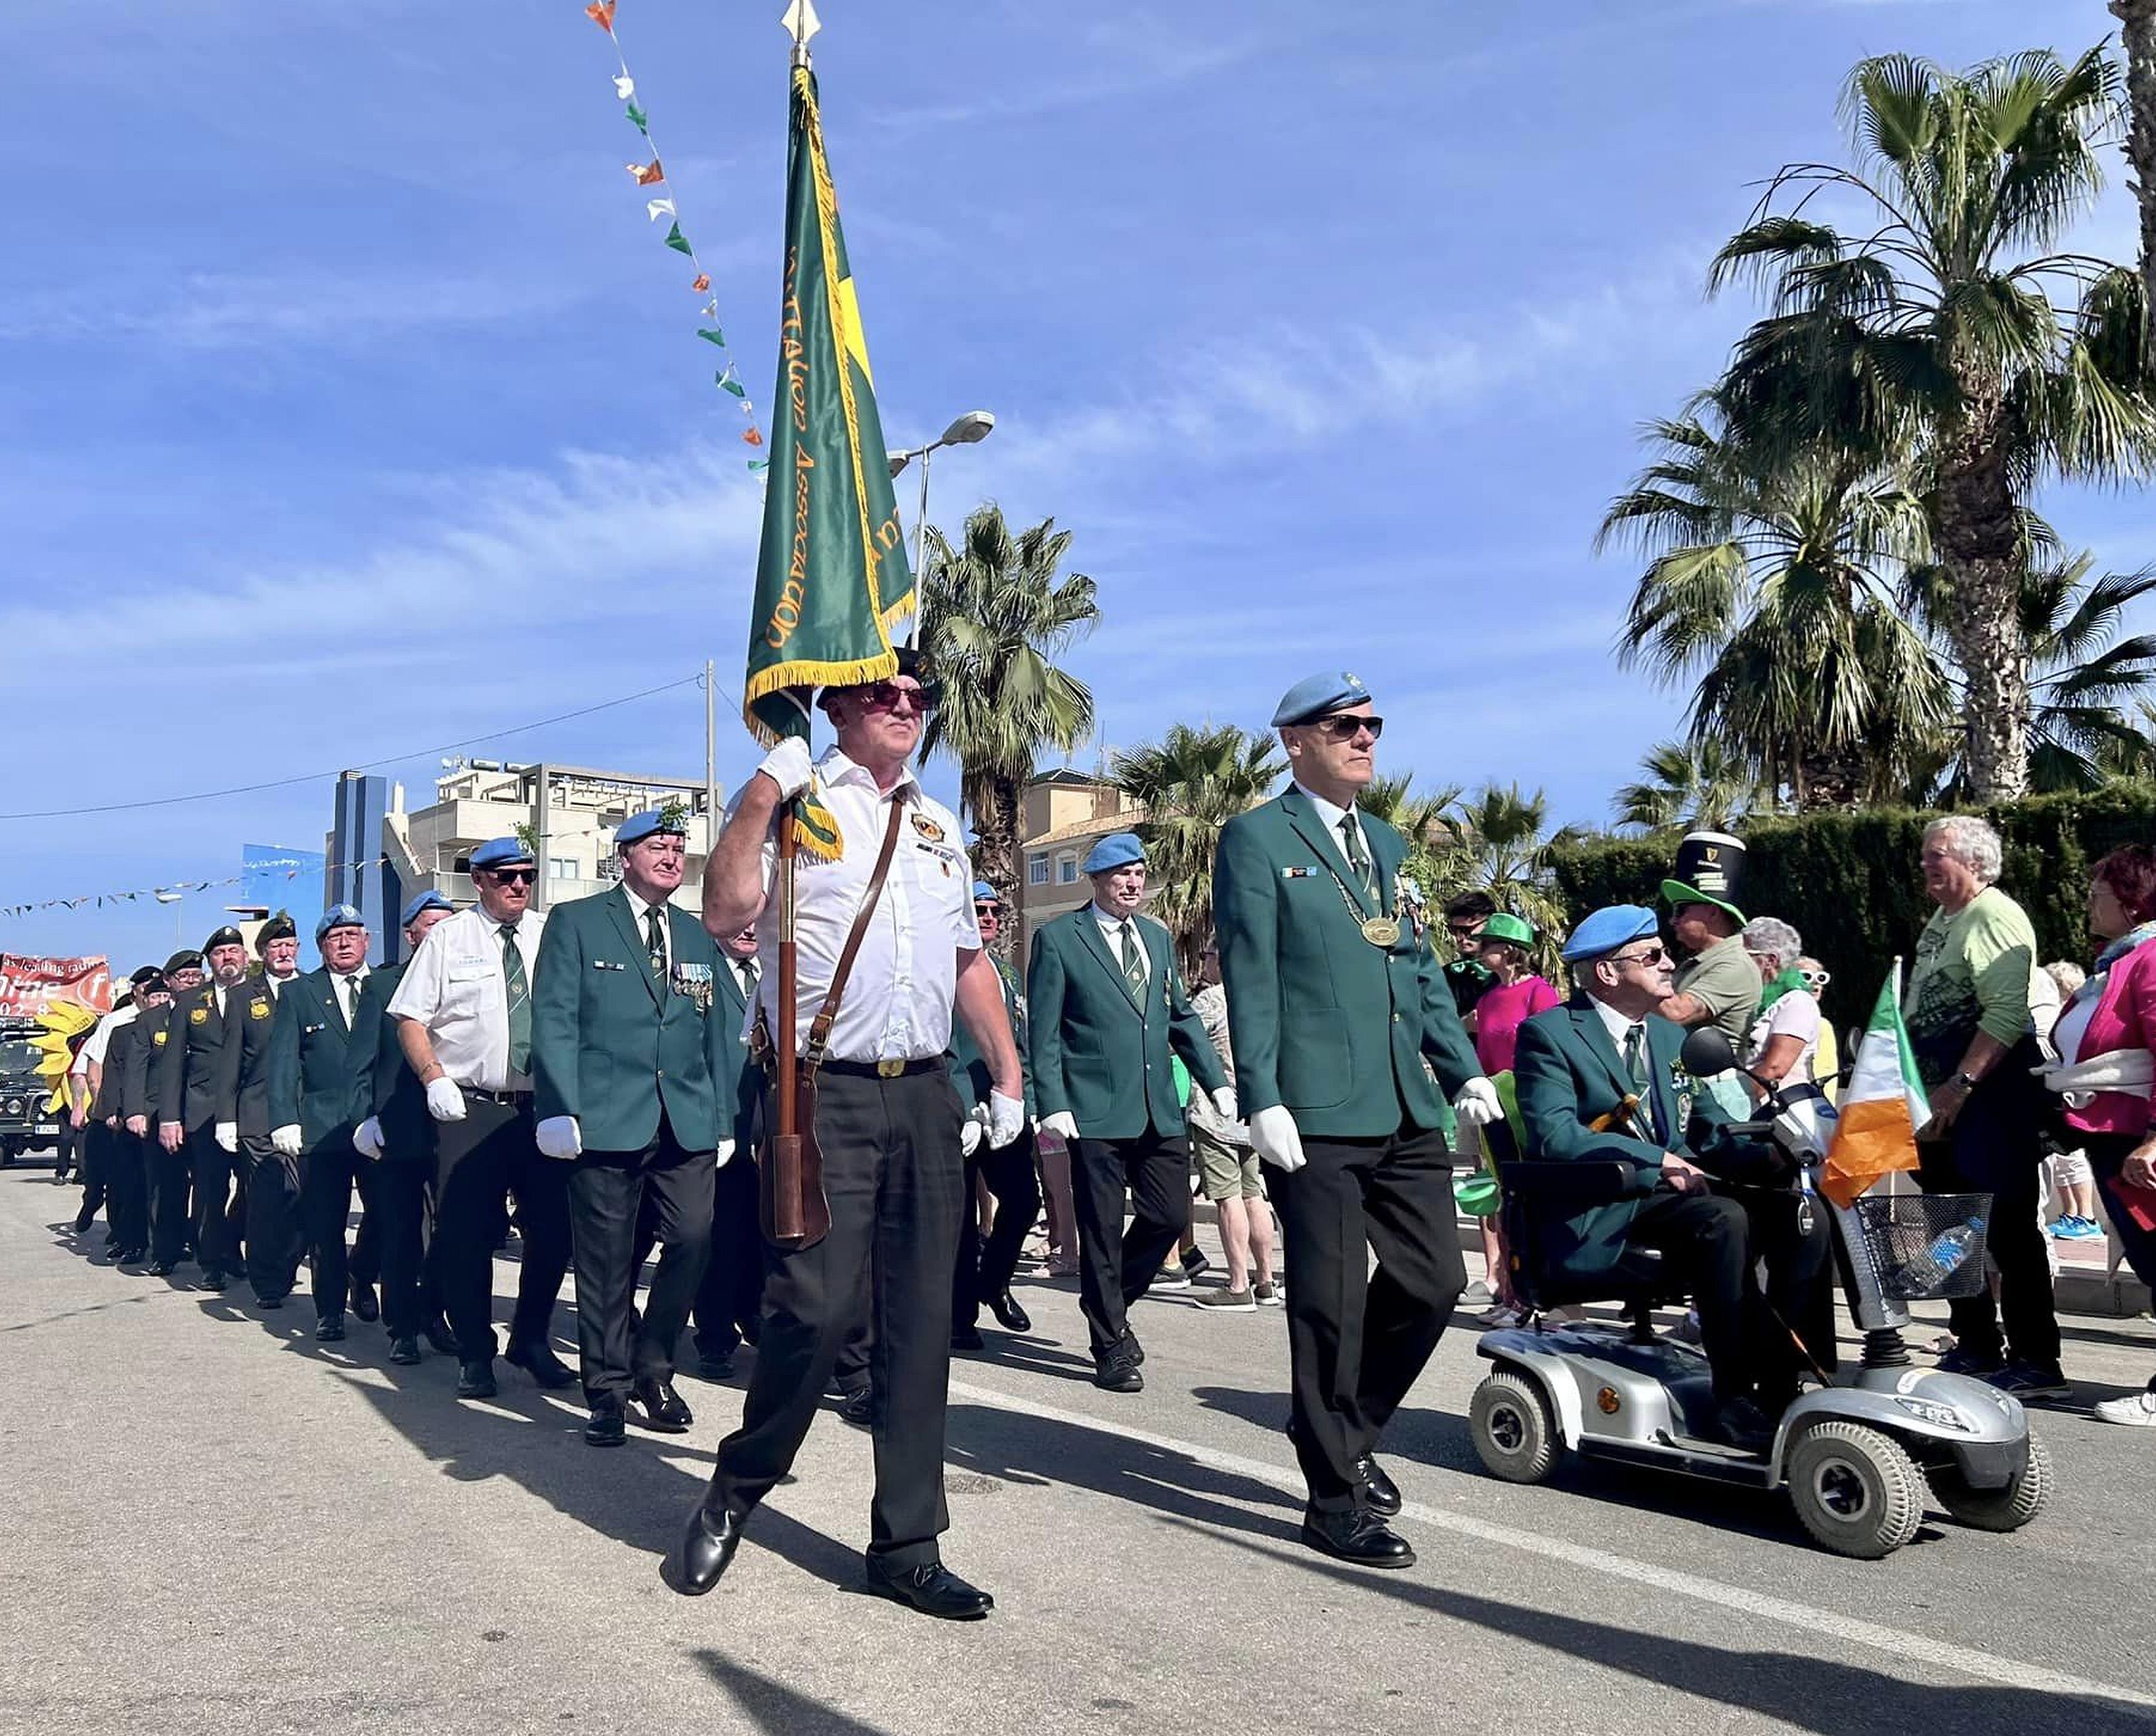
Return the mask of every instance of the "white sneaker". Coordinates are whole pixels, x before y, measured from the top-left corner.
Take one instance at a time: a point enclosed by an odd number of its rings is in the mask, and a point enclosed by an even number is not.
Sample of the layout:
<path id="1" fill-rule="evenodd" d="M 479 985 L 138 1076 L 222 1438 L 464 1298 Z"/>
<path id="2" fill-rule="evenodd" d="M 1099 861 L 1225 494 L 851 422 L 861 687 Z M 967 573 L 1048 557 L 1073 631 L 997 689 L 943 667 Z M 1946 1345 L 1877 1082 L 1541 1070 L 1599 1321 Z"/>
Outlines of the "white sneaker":
<path id="1" fill-rule="evenodd" d="M 2099 1402 L 2093 1408 L 2095 1417 L 2102 1421 L 2130 1426 L 2156 1428 L 2156 1389 Z"/>
<path id="2" fill-rule="evenodd" d="M 1148 1294 L 1188 1292 L 1194 1287 L 1190 1278 L 1178 1265 L 1161 1270 L 1148 1287 Z"/>

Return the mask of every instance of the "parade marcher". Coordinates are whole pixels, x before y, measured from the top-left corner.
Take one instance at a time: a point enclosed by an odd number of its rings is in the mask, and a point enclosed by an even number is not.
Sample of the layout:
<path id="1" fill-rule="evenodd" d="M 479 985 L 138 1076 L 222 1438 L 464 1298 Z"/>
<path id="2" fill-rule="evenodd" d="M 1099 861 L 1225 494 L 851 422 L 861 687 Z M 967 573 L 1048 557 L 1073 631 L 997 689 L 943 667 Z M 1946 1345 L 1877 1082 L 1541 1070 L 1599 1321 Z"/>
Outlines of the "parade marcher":
<path id="1" fill-rule="evenodd" d="M 406 967 L 399 963 L 367 971 L 347 1042 L 352 1148 L 369 1165 L 373 1196 L 367 1215 L 379 1224 L 380 1312 L 393 1364 L 411 1365 L 420 1362 L 419 1338 L 424 1334 L 438 1353 L 455 1354 L 458 1343 L 442 1312 L 427 1259 L 436 1152 L 433 1119 L 427 1112 L 425 1096 L 403 1055 L 397 1020 L 387 1016 L 387 1006 Z M 414 895 L 400 914 L 407 948 L 416 950 L 432 927 L 455 912 L 445 896 L 431 890 Z"/>
<path id="2" fill-rule="evenodd" d="M 325 963 L 280 991 L 273 1026 L 268 1107 L 277 1176 L 287 1184 L 296 1169 L 298 1188 L 288 1195 L 281 1190 L 278 1234 L 311 1253 L 316 1341 L 326 1343 L 344 1339 L 346 1303 L 373 1289 L 352 1271 L 345 1238 L 355 1184 L 363 1198 L 372 1191 L 372 1168 L 361 1158 L 352 1143 L 352 1045 L 366 978 L 370 934 L 362 914 L 352 905 L 339 903 L 317 920 L 313 937 Z M 263 1217 L 249 1183 L 249 1271 L 254 1272 L 255 1225 Z"/>
<path id="3" fill-rule="evenodd" d="M 960 1133 L 968 1176 L 952 1292 L 952 1348 L 964 1351 L 983 1348 L 976 1322 L 983 1305 L 1008 1332 L 1029 1332 L 1031 1321 L 1009 1288 L 1024 1244 L 1039 1214 L 1041 1199 L 1031 1125 L 1037 1114 L 1028 1057 L 1025 1007 L 1015 975 L 993 950 L 1000 932 L 1001 899 L 990 883 L 977 881 L 973 888 L 975 914 L 984 953 L 996 973 L 1024 1073 L 1026 1122 L 1009 1144 L 991 1148 L 986 1138 L 993 1078 L 987 1058 L 962 1020 L 952 1030 L 951 1075 L 968 1117 Z M 988 1235 L 981 1235 L 974 1204 L 978 1181 L 984 1181 L 996 1204 Z"/>
<path id="4" fill-rule="evenodd" d="M 791 1467 L 845 1337 L 873 1311 L 875 1477 L 866 1580 L 870 1590 L 937 1617 L 984 1617 L 993 1600 L 942 1564 L 938 1539 L 949 1523 L 942 1484 L 952 1271 L 965 1178 L 959 1148 L 962 1109 L 945 1059 L 954 1005 L 990 1061 L 990 1143 L 1009 1144 L 1023 1117 L 1023 1079 L 997 976 L 981 950 L 958 819 L 926 794 L 909 766 L 932 702 L 914 653 L 903 650 L 891 679 L 823 692 L 838 741 L 812 768 L 804 741 L 782 742 L 740 793 L 706 871 L 703 916 L 709 932 L 729 934 L 760 918 L 772 901 L 777 873 L 776 823 L 781 806 L 811 785 L 844 840 L 836 860 L 803 858 L 796 867 L 797 1004 L 783 1007 L 777 996 L 778 924 L 765 925 L 756 1017 L 766 1026 L 791 1018 L 804 1058 L 850 933 L 860 942 L 838 995 L 816 1081 L 814 1123 L 831 1229 L 810 1246 L 774 1250 L 767 1267 L 763 1326 L 741 1427 L 720 1444 L 712 1482 L 661 1570 L 668 1584 L 687 1595 L 711 1590 L 732 1558 L 749 1513 Z"/>
<path id="5" fill-rule="evenodd" d="M 1450 1157 L 1440 1132 L 1447 1091 L 1459 1117 L 1482 1126 L 1502 1115 L 1496 1091 L 1477 1067 L 1437 957 L 1401 920 L 1395 883 L 1409 846 L 1393 828 L 1355 806 L 1375 772 L 1375 746 L 1385 726 L 1355 675 L 1313 675 L 1289 689 L 1273 715 L 1295 785 L 1223 826 L 1214 878 L 1214 911 L 1235 1053 L 1235 1085 L 1259 1158 L 1275 1169 L 1270 1181 L 1296 1274 L 1286 1292 L 1292 1436 L 1309 1494 L 1301 1542 L 1355 1564 L 1404 1569 L 1415 1553 L 1385 1519 L 1399 1511 L 1399 1492 L 1373 1456 L 1379 1435 L 1435 1351 L 1467 1281 L 1455 1231 Z"/>
<path id="6" fill-rule="evenodd" d="M 259 1307 L 278 1309 L 294 1287 L 304 1246 L 300 1221 L 300 1181 L 295 1163 L 273 1143 L 271 1103 L 272 1034 L 281 995 L 297 975 L 298 942 L 295 926 L 288 914 L 280 912 L 265 922 L 254 942 L 264 969 L 244 981 L 230 996 L 228 1037 L 220 1051 L 218 1120 L 235 1126 L 239 1144 L 244 1230 L 244 1271 Z"/>
<path id="7" fill-rule="evenodd" d="M 223 1292 L 240 1261 L 228 1215 L 239 1150 L 237 1123 L 219 1117 L 218 1081 L 231 1022 L 230 1004 L 247 977 L 247 951 L 239 930 L 228 925 L 212 933 L 202 951 L 210 980 L 189 991 L 176 992 L 169 1019 L 172 1035 L 159 1061 L 157 1145 L 152 1152 L 152 1251 L 157 1266 L 168 1271 L 182 1261 L 191 1231 L 204 1288 Z"/>
<path id="8" fill-rule="evenodd" d="M 201 953 L 191 949 L 172 954 L 162 968 L 162 994 L 152 995 L 140 1013 L 136 1040 L 127 1057 L 123 1099 L 128 1126 L 138 1143 L 119 1148 L 131 1160 L 125 1176 L 140 1205 L 141 1225 L 146 1240 L 154 1227 L 162 1175 L 177 1192 L 170 1206 L 181 1226 L 182 1248 L 192 1235 L 188 1182 L 183 1158 L 168 1165 L 158 1139 L 166 1076 L 164 1059 L 169 1046 L 181 1040 L 173 1016 L 173 999 L 201 987 L 206 977 Z"/>
<path id="9" fill-rule="evenodd" d="M 74 1223 L 79 1232 L 87 1232 L 99 1203 L 105 1210 L 113 1264 L 133 1264 L 147 1257 L 149 1235 L 149 1174 L 142 1135 L 149 1127 L 148 1056 L 152 1051 L 142 1023 L 153 1016 L 161 1030 L 169 996 L 164 975 L 155 967 L 143 966 L 133 973 L 129 993 L 100 1020 L 74 1061 L 90 1093 L 83 1122 L 85 1137 L 85 1202 Z"/>
<path id="10" fill-rule="evenodd" d="M 685 873 L 685 824 L 676 809 L 640 812 L 616 829 L 622 879 L 608 891 L 556 907 L 544 930 L 532 989 L 531 1055 L 538 1149 L 566 1167 L 583 1386 L 590 1415 L 583 1438 L 595 1447 L 622 1444 L 627 1415 L 659 1432 L 685 1432 L 694 1416 L 673 1385 L 674 1353 L 704 1271 L 711 1231 L 714 1154 L 721 1127 L 713 1078 L 713 1009 L 720 953 L 697 918 L 669 904 Z M 660 1256 L 641 1316 L 633 1320 L 642 1252 L 639 1229 L 647 1212 Z"/>
<path id="11" fill-rule="evenodd" d="M 1034 937 L 1027 990 L 1032 1081 L 1044 1129 L 1057 1132 L 1071 1147 L 1081 1260 L 1081 1301 L 1095 1366 L 1093 1384 L 1108 1391 L 1142 1390 L 1143 1352 L 1128 1323 L 1127 1309 L 1145 1295 L 1190 1221 L 1189 1160 L 1184 1109 L 1178 1102 L 1172 1060 L 1179 1059 L 1226 1120 L 1237 1119 L 1234 1092 L 1185 992 L 1166 927 L 1138 912 L 1146 891 L 1147 865 L 1142 841 L 1131 833 L 1110 834 L 1094 845 L 1081 866 L 1094 887 L 1091 901 L 1044 925 Z"/>
<path id="12" fill-rule="evenodd" d="M 515 1190 L 523 1241 L 506 1358 L 547 1389 L 575 1385 L 576 1378 L 550 1346 L 553 1307 L 570 1259 L 567 1179 L 562 1165 L 542 1155 L 536 1143 L 531 1069 L 532 1012 L 530 992 L 545 916 L 528 907 L 537 871 L 531 850 L 514 836 L 480 845 L 469 857 L 479 904 L 439 923 L 409 962 L 388 1004 L 405 1058 L 424 1089 L 436 1136 L 434 1272 L 460 1356 L 459 1398 L 490 1398 L 498 1390 L 492 1367 L 498 1347 L 492 1321 L 492 1258 L 506 1225 L 506 1194 Z"/>
<path id="13" fill-rule="evenodd" d="M 1312 675 L 1289 691 L 1271 717 L 1287 752 L 1293 787 L 1222 829 L 1213 896 L 1240 1099 L 1254 1148 L 1275 1173 L 1269 1179 L 1296 1269 L 1286 1301 L 1291 1361 L 1291 1434 L 1309 1493 L 1301 1540 L 1315 1549 L 1363 1565 L 1403 1568 L 1414 1559 L 1411 1546 L 1387 1524 L 1402 1497 L 1373 1454 L 1381 1431 L 1433 1353 L 1466 1284 L 1443 1123 L 1448 1091 L 1458 1118 L 1485 1126 L 1502 1112 L 1494 1087 L 1481 1074 L 1435 954 L 1402 921 L 1396 882 L 1407 848 L 1399 832 L 1354 805 L 1375 773 L 1374 747 L 1384 727 L 1363 682 L 1346 673 Z"/>
<path id="14" fill-rule="evenodd" d="M 1662 881 L 1661 896 L 1671 907 L 1671 932 L 1687 955 L 1675 975 L 1676 992 L 1662 1017 L 1688 1028 L 1712 1024 L 1724 1032 L 1740 1056 L 1744 1053 L 1761 1001 L 1762 982 L 1742 938 L 1748 919 L 1737 903 L 1747 851 L 1742 840 L 1725 834 L 1698 831 L 1681 839 L 1671 877 Z M 1722 1104 L 1735 1116 L 1743 1113 L 1746 1104 L 1731 1098 Z"/>
<path id="15" fill-rule="evenodd" d="M 750 923 L 718 940 L 721 959 L 712 1014 L 713 1071 L 721 1127 L 716 1161 L 710 1253 L 693 1307 L 698 1374 L 706 1380 L 721 1381 L 732 1376 L 736 1347 L 758 1338 L 766 1251 L 760 1227 L 756 1153 L 761 1072 L 742 1035 L 758 980 L 757 928 Z"/>

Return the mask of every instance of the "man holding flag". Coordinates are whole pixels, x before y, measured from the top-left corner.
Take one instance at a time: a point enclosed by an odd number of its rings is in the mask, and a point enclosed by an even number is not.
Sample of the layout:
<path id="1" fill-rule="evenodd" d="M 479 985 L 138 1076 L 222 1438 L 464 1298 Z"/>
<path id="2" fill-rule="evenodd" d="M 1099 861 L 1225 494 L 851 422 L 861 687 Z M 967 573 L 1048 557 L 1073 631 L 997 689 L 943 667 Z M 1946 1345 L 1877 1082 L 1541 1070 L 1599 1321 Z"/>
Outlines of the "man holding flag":
<path id="1" fill-rule="evenodd" d="M 814 14 L 798 0 L 788 17 L 796 43 L 778 404 L 745 691 L 747 722 L 773 749 L 737 796 L 703 879 L 703 922 L 715 937 L 757 924 L 761 953 L 752 1029 L 766 1066 L 761 1181 L 766 1235 L 774 1246 L 756 1365 L 740 1428 L 720 1444 L 712 1482 L 660 1571 L 682 1595 L 709 1592 L 732 1561 L 749 1513 L 790 1468 L 846 1335 L 873 1306 L 875 1487 L 866 1576 L 871 1591 L 945 1619 L 979 1619 L 993 1600 L 943 1567 L 937 1538 L 948 1524 L 942 1480 L 953 1267 L 965 1192 L 958 1102 L 944 1058 L 956 1008 L 988 1061 L 991 1146 L 1009 1144 L 1024 1118 L 1022 1075 L 998 976 L 982 950 L 958 819 L 925 794 L 909 766 L 934 697 L 912 651 L 892 649 L 888 629 L 913 603 L 857 309 L 839 234 L 806 46 Z M 811 766 L 805 693 L 819 686 L 838 742 Z"/>

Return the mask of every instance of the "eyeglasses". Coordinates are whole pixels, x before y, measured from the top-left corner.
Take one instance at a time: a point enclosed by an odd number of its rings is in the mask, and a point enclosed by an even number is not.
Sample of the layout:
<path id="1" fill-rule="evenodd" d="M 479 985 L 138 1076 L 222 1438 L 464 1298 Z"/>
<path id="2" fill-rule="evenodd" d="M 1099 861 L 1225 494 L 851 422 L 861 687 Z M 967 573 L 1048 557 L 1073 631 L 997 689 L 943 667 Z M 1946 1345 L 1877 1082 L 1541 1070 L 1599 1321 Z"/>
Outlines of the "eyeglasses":
<path id="1" fill-rule="evenodd" d="M 1640 964 L 1652 968 L 1668 961 L 1669 955 L 1665 947 L 1659 942 L 1648 951 L 1633 953 L 1620 953 L 1611 955 L 1610 962 L 1620 965 Z"/>
<path id="2" fill-rule="evenodd" d="M 1446 924 L 1448 932 L 1455 940 L 1465 942 L 1480 938 L 1483 931 L 1483 926 L 1481 922 L 1466 922 Z"/>
<path id="3" fill-rule="evenodd" d="M 1801 971 L 1798 973 L 1799 978 L 1809 989 L 1815 993 L 1825 988 L 1831 980 L 1830 973 L 1824 969 L 1810 971 Z"/>
<path id="4" fill-rule="evenodd" d="M 487 871 L 496 883 L 503 886 L 514 885 L 529 886 L 535 883 L 538 876 L 536 869 L 526 867 Z"/>
<path id="5" fill-rule="evenodd" d="M 1361 731 L 1367 730 L 1373 741 L 1382 737 L 1385 719 L 1377 716 L 1355 715 L 1335 715 L 1317 720 L 1309 726 L 1331 741 L 1342 742 L 1352 741 Z"/>
<path id="6" fill-rule="evenodd" d="M 871 711 L 896 712 L 906 707 L 924 716 L 935 707 L 935 697 L 929 689 L 918 685 L 903 686 L 888 680 L 870 684 L 859 690 L 865 706 Z"/>

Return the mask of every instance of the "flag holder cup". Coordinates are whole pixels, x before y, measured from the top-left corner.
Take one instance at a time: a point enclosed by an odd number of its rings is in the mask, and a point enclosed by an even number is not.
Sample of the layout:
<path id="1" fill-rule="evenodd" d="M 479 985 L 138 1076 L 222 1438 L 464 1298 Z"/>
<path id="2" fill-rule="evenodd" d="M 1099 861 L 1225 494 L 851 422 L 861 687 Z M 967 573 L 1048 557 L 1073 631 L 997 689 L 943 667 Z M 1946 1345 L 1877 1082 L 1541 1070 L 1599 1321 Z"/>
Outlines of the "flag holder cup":
<path id="1" fill-rule="evenodd" d="M 2006 1533 L 2029 1523 L 2046 1503 L 2053 1479 L 2049 1459 L 2019 1400 L 1978 1379 L 1913 1366 L 1903 1340 L 1908 1301 L 1971 1293 L 1984 1282 L 1984 1235 L 1989 1195 L 1882 1194 L 1837 1205 L 1815 1189 L 1833 1133 L 1835 1111 L 1814 1084 L 1780 1089 L 1757 1081 L 1766 1093 L 1757 1119 L 1731 1129 L 1736 1139 L 1774 1148 L 1795 1168 L 1794 1209 L 1825 1214 L 1845 1302 L 1865 1339 L 1858 1364 L 1828 1373 L 1805 1351 L 1817 1379 L 1786 1406 L 1763 1451 L 1747 1451 L 1705 1438 L 1715 1405 L 1706 1356 L 1696 1347 L 1653 1333 L 1651 1307 L 1676 1299 L 1648 1267 L 1581 1282 L 1537 1266 L 1537 1225 L 1635 1192 L 1634 1166 L 1612 1162 L 1511 1162 L 1502 1174 L 1516 1287 L 1530 1309 L 1528 1325 L 1483 1333 L 1478 1353 L 1494 1364 L 1470 1403 L 1470 1436 L 1486 1470 L 1517 1484 L 1546 1481 L 1567 1454 L 1650 1466 L 1728 1485 L 1786 1492 L 1807 1532 L 1825 1549 L 1852 1559 L 1880 1559 L 1915 1537 L 1929 1499 L 1969 1528 Z M 1727 1037 L 1709 1027 L 1688 1035 L 1682 1065 L 1696 1080 L 1716 1077 L 1737 1066 Z M 1628 1304 L 1632 1321 L 1565 1324 L 1543 1317 L 1558 1305 L 1614 1299 Z"/>

